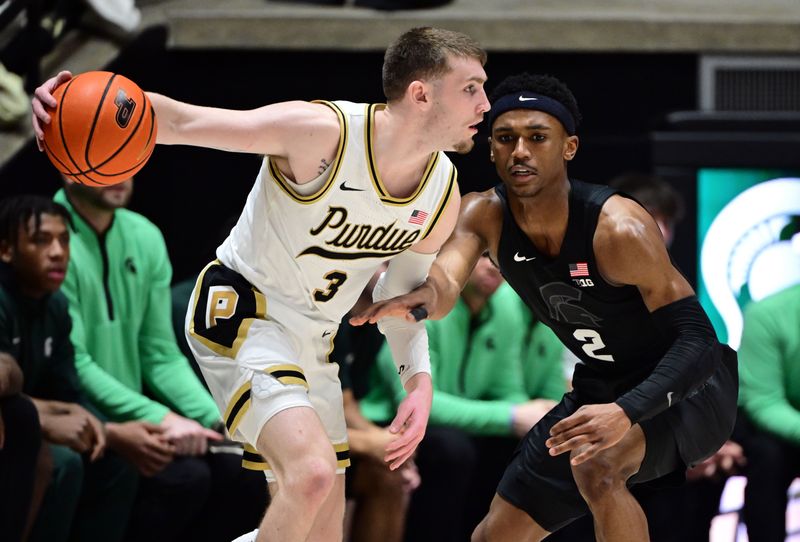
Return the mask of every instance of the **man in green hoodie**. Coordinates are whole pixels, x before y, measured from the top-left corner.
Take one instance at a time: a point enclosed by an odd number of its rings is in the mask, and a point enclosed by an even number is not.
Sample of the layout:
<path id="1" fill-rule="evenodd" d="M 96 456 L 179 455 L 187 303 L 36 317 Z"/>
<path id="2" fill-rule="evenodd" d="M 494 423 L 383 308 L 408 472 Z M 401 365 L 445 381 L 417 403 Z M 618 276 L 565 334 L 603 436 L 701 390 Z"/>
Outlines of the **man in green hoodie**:
<path id="1" fill-rule="evenodd" d="M 515 293 L 505 285 L 499 272 L 487 255 L 480 258 L 453 310 L 443 320 L 426 320 L 435 392 L 430 415 L 430 426 L 419 448 L 417 460 L 423 483 L 412 496 L 406 539 L 465 540 L 482 517 L 492 498 L 495 488 L 518 441 L 567 391 L 561 361 L 563 347 L 553 333 L 540 326 Z M 369 392 L 360 404 L 366 417 L 380 423 L 389 421 L 403 390 L 395 386 L 394 367 L 390 350 L 384 346 L 379 355 Z"/>
<path id="2" fill-rule="evenodd" d="M 73 221 L 71 262 L 63 288 L 69 303 L 73 326 L 71 335 L 79 379 L 88 398 L 112 421 L 138 420 L 148 422 L 146 434 L 139 435 L 140 446 L 128 457 L 143 474 L 127 537 L 132 540 L 177 540 L 191 537 L 194 531 L 213 539 L 229 539 L 247 528 L 254 528 L 265 505 L 266 489 L 262 476 L 239 469 L 241 458 L 230 454 L 209 454 L 209 442 L 222 441 L 222 434 L 212 429 L 220 422 L 218 408 L 179 350 L 172 330 L 170 296 L 171 266 L 162 234 L 157 227 L 141 215 L 125 209 L 133 192 L 133 178 L 111 187 L 94 188 L 67 181 L 54 198 L 68 209 Z"/>
<path id="3" fill-rule="evenodd" d="M 751 431 L 742 442 L 748 460 L 744 515 L 750 541 L 768 542 L 786 539 L 786 527 L 787 489 L 800 473 L 800 332 L 800 285 L 795 285 L 750 305 L 745 309 L 743 330 L 739 353 L 741 364 L 741 386 L 740 405 Z"/>

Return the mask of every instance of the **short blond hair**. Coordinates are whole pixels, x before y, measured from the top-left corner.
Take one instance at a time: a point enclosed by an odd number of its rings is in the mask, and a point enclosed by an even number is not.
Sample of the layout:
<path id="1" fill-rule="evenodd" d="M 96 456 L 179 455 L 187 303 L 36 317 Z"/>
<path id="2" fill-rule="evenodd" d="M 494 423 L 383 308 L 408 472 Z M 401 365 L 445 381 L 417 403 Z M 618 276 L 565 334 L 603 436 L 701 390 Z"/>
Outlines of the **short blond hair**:
<path id="1" fill-rule="evenodd" d="M 382 71 L 383 89 L 387 101 L 397 100 L 403 96 L 409 84 L 415 80 L 435 78 L 443 75 L 451 69 L 448 62 L 448 56 L 456 56 L 466 58 L 474 58 L 484 65 L 487 59 L 487 53 L 475 40 L 463 33 L 432 27 L 416 27 L 406 32 L 386 49 Z"/>

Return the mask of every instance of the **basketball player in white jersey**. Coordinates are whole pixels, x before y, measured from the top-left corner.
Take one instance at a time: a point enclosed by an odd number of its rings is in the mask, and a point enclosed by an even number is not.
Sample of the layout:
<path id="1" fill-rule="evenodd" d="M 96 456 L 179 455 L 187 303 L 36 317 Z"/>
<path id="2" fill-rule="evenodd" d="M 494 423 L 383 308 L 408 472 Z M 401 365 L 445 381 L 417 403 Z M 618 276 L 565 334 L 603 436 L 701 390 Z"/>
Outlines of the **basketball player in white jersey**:
<path id="1" fill-rule="evenodd" d="M 443 151 L 468 152 L 488 104 L 484 90 L 486 53 L 464 34 L 433 28 L 416 28 L 405 33 L 388 48 L 384 59 L 383 84 L 387 105 L 370 105 L 345 102 L 285 102 L 249 111 L 231 111 L 191 105 L 150 93 L 159 123 L 158 144 L 184 144 L 266 155 L 238 223 L 199 278 L 187 316 L 187 337 L 232 436 L 246 443 L 244 465 L 266 469 L 273 499 L 259 530 L 239 539 L 275 542 L 341 540 L 344 503 L 344 468 L 350 464 L 337 368 L 327 360 L 338 325 L 382 261 L 392 260 L 375 289 L 375 299 L 385 299 L 411 290 L 423 282 L 431 262 L 455 225 L 460 202 L 455 169 Z M 379 324 L 393 352 L 407 395 L 389 429 L 398 436 L 387 448 L 386 461 L 395 469 L 411 456 L 425 433 L 432 393 L 425 327 L 398 319 L 386 319 Z M 42 137 L 40 123 L 50 121 L 45 107 L 55 107 L 51 92 L 71 76 L 63 72 L 37 89 L 34 101 L 34 128 L 39 141 Z"/>

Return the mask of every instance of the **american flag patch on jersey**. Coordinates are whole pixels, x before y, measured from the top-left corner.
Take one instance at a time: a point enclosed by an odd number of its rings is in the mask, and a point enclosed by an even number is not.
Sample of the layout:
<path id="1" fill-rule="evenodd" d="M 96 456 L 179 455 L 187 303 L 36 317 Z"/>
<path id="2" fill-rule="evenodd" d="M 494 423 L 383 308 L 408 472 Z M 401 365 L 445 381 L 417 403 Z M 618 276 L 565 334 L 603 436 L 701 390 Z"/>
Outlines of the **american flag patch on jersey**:
<path id="1" fill-rule="evenodd" d="M 414 210 L 411 215 L 408 221 L 409 223 L 419 225 L 423 225 L 428 216 L 428 213 L 424 211 L 420 210 Z"/>
<path id="2" fill-rule="evenodd" d="M 569 264 L 570 277 L 574 277 L 589 276 L 588 268 L 588 264 L 584 262 L 584 263 Z"/>

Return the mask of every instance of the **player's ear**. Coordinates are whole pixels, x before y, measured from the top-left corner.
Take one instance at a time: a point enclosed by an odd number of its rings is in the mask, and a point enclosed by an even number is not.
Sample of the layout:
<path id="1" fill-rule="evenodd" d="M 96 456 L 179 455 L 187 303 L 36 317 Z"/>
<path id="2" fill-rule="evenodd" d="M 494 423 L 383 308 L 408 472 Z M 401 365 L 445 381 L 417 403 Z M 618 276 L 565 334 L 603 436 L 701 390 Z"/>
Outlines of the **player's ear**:
<path id="1" fill-rule="evenodd" d="M 415 80 L 409 84 L 407 92 L 414 104 L 424 104 L 429 103 L 429 99 L 427 86 L 423 81 Z"/>
<path id="2" fill-rule="evenodd" d="M 575 156 L 577 152 L 579 145 L 579 141 L 578 137 L 573 135 L 568 137 L 565 142 L 563 156 L 564 161 L 571 161 Z"/>

